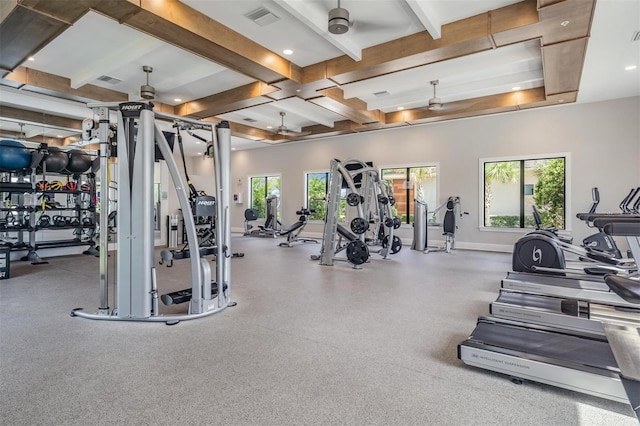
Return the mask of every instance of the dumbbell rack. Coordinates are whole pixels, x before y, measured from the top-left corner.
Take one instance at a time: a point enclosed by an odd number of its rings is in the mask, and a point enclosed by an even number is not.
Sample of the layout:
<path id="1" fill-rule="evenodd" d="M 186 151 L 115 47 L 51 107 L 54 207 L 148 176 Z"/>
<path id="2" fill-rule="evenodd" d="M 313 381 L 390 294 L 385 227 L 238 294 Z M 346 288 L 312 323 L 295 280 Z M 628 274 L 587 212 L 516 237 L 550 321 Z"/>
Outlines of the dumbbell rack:
<path id="1" fill-rule="evenodd" d="M 16 242 L 11 244 L 11 251 L 28 251 L 21 259 L 36 264 L 48 263 L 38 256 L 37 250 L 55 248 L 81 246 L 90 246 L 82 253 L 87 254 L 98 255 L 95 242 L 96 228 L 96 210 L 91 201 L 95 192 L 95 179 L 91 173 L 82 175 L 91 188 L 82 192 L 78 184 L 78 190 L 41 190 L 36 188 L 36 183 L 43 177 L 34 167 L 29 175 L 23 172 L 13 173 L 0 173 L 0 233 L 17 234 Z M 38 236 L 46 235 L 44 231 L 74 230 L 73 238 L 37 241 Z M 61 180 L 69 179 L 68 175 L 47 173 L 46 178 L 57 177 Z M 82 234 L 88 230 L 89 237 L 83 239 Z M 74 175 L 73 178 L 77 181 L 81 180 L 81 175 Z M 43 197 L 49 197 L 49 201 L 45 202 Z M 55 198 L 65 202 L 60 204 Z"/>

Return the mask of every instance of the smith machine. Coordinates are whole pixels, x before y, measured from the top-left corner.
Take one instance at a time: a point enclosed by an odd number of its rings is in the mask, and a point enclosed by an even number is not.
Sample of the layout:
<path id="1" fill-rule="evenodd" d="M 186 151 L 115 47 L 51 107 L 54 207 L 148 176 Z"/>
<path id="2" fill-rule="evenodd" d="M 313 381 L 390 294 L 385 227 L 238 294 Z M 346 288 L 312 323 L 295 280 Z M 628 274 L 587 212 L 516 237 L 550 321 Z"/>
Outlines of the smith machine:
<path id="1" fill-rule="evenodd" d="M 105 187 L 107 182 L 108 160 L 111 154 L 108 140 L 110 111 L 115 109 L 117 116 L 118 165 L 117 170 L 118 193 L 117 213 L 118 220 L 115 288 L 116 308 L 109 307 L 108 238 L 100 238 L 100 305 L 97 313 L 87 313 L 78 308 L 71 311 L 71 316 L 100 320 L 121 320 L 163 322 L 170 324 L 211 315 L 233 305 L 230 301 L 231 285 L 230 278 L 231 266 L 229 200 L 230 188 L 230 130 L 227 121 L 215 125 L 153 111 L 152 103 L 129 102 L 118 104 L 89 104 L 99 119 L 98 135 L 100 147 L 100 182 Z M 188 187 L 179 171 L 168 142 L 155 121 L 156 117 L 170 121 L 179 120 L 211 132 L 211 141 L 207 148 L 207 155 L 214 160 L 216 197 L 215 223 L 217 248 L 215 279 L 213 283 L 210 262 L 195 253 L 200 253 L 193 215 L 184 214 L 186 233 L 190 251 L 191 288 L 181 291 L 181 301 L 189 302 L 188 314 L 160 315 L 158 308 L 158 292 L 154 262 L 154 231 L 153 227 L 154 203 L 153 195 L 154 179 L 154 155 L 156 145 L 163 157 L 176 190 L 181 210 L 187 212 L 191 210 L 187 192 Z M 100 230 L 105 236 L 108 228 L 108 190 L 101 190 L 100 211 Z M 172 298 L 164 294 L 161 299 Z"/>

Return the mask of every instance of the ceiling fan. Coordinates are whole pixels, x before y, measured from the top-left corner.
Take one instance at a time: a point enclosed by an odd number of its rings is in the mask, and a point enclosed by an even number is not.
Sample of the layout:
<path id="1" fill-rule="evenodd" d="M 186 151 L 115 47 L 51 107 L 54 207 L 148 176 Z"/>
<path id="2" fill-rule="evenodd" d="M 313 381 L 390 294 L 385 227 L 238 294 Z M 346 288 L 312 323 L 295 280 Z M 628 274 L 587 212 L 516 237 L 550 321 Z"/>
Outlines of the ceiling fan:
<path id="1" fill-rule="evenodd" d="M 338 0 L 337 4 L 337 8 L 331 9 L 328 16 L 328 29 L 330 33 L 335 34 L 343 34 L 348 32 L 350 23 L 349 18 L 349 12 L 346 8 L 341 8 L 340 0 Z"/>
<path id="2" fill-rule="evenodd" d="M 155 99 L 155 88 L 149 84 L 149 74 L 153 72 L 153 67 L 144 65 L 146 66 L 141 67 L 146 74 L 146 84 L 140 87 L 140 96 L 144 99 Z"/>
<path id="3" fill-rule="evenodd" d="M 286 114 L 283 110 L 279 113 L 281 117 L 281 124 L 276 130 L 276 134 L 286 136 L 305 136 L 311 134 L 311 132 L 297 132 L 290 130 L 285 126 L 284 122 L 284 118 Z"/>
<path id="4" fill-rule="evenodd" d="M 439 80 L 433 80 L 429 83 L 433 86 L 433 96 L 428 102 L 428 109 L 434 111 L 440 110 L 442 109 L 444 105 L 442 102 L 441 98 L 437 97 L 436 94 L 436 87 L 439 83 Z"/>

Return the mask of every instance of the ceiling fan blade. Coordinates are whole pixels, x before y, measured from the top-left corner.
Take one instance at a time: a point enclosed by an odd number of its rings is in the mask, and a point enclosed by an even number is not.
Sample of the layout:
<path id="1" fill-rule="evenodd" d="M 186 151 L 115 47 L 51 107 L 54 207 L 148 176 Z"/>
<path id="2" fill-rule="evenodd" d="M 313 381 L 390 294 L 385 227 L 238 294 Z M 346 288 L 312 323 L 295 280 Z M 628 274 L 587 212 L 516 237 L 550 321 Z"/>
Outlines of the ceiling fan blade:
<path id="1" fill-rule="evenodd" d="M 396 25 L 388 24 L 377 22 L 377 23 L 358 20 L 351 20 L 350 25 L 350 29 L 358 33 L 363 33 L 377 32 L 394 29 L 398 29 Z"/>
<path id="2" fill-rule="evenodd" d="M 277 133 L 283 135 L 288 136 L 305 136 L 311 134 L 311 132 L 298 132 L 291 130 L 285 129 L 284 131 L 280 131 Z"/>

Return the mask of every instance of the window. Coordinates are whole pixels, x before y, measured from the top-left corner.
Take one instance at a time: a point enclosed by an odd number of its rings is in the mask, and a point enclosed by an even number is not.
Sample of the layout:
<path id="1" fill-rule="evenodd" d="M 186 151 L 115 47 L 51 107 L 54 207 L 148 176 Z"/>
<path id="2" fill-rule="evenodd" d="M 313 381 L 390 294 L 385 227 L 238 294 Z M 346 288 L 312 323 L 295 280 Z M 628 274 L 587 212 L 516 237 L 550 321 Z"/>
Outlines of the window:
<path id="1" fill-rule="evenodd" d="M 329 188 L 331 174 L 328 172 L 314 172 L 306 174 L 306 192 L 307 208 L 316 211 L 309 216 L 310 220 L 317 220 L 324 221 L 326 213 L 326 199 Z M 346 222 L 346 199 L 343 198 L 346 196 L 346 190 L 342 189 L 338 217 L 339 222 Z"/>
<path id="2" fill-rule="evenodd" d="M 328 191 L 329 179 L 329 173 L 327 172 L 306 173 L 306 192 L 307 208 L 316 211 L 309 216 L 309 220 L 324 220 L 326 208 L 326 196 Z"/>
<path id="3" fill-rule="evenodd" d="M 408 224 L 413 223 L 414 203 L 414 199 L 426 202 L 429 210 L 435 209 L 437 200 L 437 166 L 432 165 L 428 166 L 424 166 L 393 168 L 381 169 L 381 175 L 382 179 L 386 180 L 392 189 L 396 203 L 394 207 L 393 214 L 399 217 L 402 223 Z"/>
<path id="4" fill-rule="evenodd" d="M 482 225 L 486 228 L 523 228 L 535 226 L 532 213 L 533 204 L 540 212 L 543 226 L 550 226 L 560 229 L 565 229 L 565 221 L 566 209 L 565 205 L 567 166 L 566 155 L 557 157 L 512 159 L 495 161 L 481 160 L 482 182 L 484 188 L 483 215 L 483 221 Z"/>
<path id="5" fill-rule="evenodd" d="M 281 180 L 280 176 L 263 176 L 259 177 L 250 177 L 251 191 L 251 198 L 250 203 L 251 207 L 259 212 L 259 218 L 266 218 L 266 197 L 272 195 L 280 195 L 280 190 Z"/>

